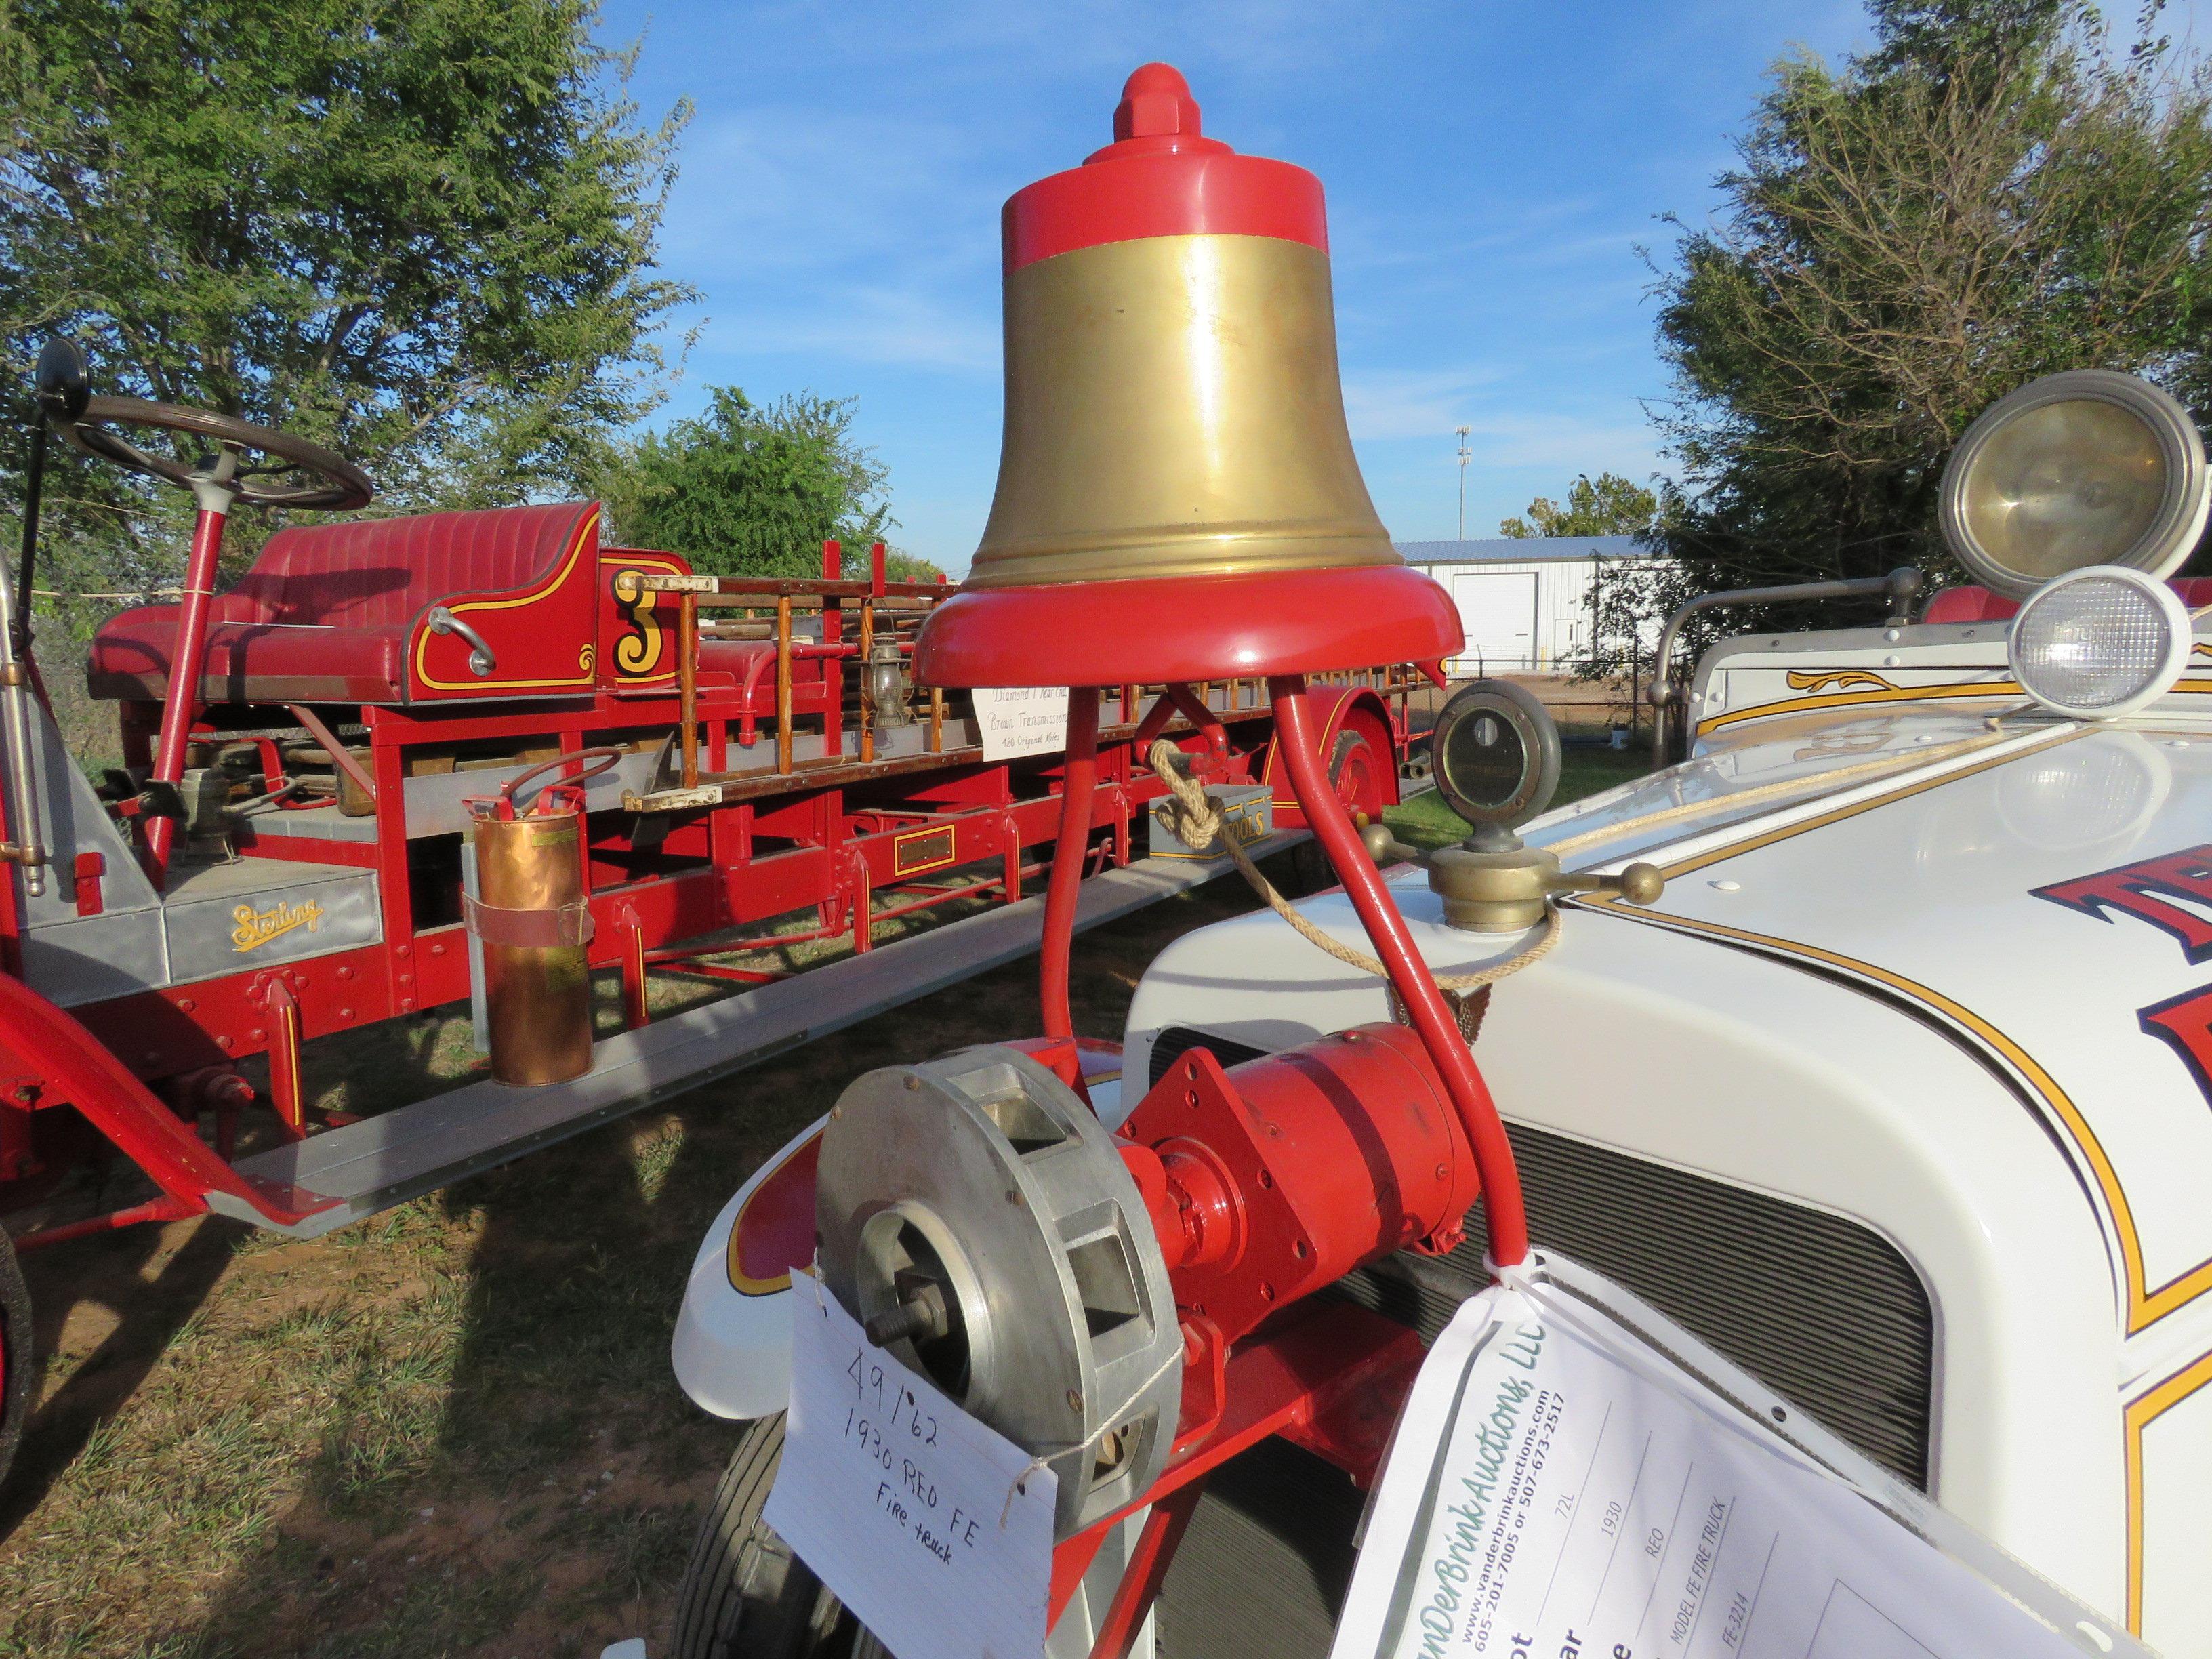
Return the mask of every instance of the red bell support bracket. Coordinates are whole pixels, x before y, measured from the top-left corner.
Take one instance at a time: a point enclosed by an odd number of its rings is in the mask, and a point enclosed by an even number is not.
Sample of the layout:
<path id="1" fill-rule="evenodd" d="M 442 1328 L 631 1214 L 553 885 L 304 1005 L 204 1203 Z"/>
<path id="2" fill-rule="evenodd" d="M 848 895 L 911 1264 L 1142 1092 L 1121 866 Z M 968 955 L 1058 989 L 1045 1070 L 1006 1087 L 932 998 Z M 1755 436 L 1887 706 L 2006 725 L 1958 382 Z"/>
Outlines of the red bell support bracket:
<path id="1" fill-rule="evenodd" d="M 1201 1478 L 1161 1499 L 1149 1514 L 1094 1641 L 1091 1659 L 1126 1659 L 1158 1593 L 1205 1488 Z"/>
<path id="2" fill-rule="evenodd" d="M 1388 1446 L 1390 1432 L 1426 1352 L 1415 1333 L 1403 1325 L 1349 1303 L 1313 1304 L 1285 1315 L 1226 1359 L 1224 1408 L 1201 1435 L 1179 1441 L 1165 1470 L 1144 1497 L 1056 1546 L 1048 1615 L 1055 1623 L 1111 1529 L 1136 1510 L 1168 1500 L 1238 1455 L 1278 1433 L 1344 1470 L 1362 1486 L 1372 1482 Z M 1139 1623 L 1158 1585 L 1140 1586 L 1146 1604 L 1128 1610 Z"/>
<path id="3" fill-rule="evenodd" d="M 1302 677 L 1277 677 L 1270 679 L 1279 752 L 1310 825 L 1328 858 L 1432 1061 L 1444 1082 L 1472 1148 L 1486 1203 L 1490 1261 L 1500 1266 L 1517 1265 L 1527 1259 L 1528 1247 L 1524 1206 L 1513 1153 L 1492 1097 L 1395 901 L 1370 860 L 1327 775 L 1312 731 Z"/>
<path id="4" fill-rule="evenodd" d="M 1097 690 L 1079 686 L 1069 691 L 1064 774 L 1057 839 L 1048 881 L 1042 933 L 1040 979 L 1042 1029 L 1046 1036 L 1073 1039 L 1074 1033 L 1070 1005 L 1070 962 L 1076 902 L 1089 842 L 1097 778 Z"/>

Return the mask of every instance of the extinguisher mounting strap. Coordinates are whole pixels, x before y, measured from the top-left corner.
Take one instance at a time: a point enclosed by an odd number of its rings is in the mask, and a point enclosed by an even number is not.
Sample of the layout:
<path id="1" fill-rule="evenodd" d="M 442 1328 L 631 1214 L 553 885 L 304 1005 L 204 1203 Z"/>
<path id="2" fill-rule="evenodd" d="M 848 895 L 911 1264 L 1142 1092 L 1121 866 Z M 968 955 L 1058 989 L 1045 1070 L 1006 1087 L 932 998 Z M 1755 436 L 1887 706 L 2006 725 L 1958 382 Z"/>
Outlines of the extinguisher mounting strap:
<path id="1" fill-rule="evenodd" d="M 513 908 L 486 904 L 464 892 L 463 905 L 467 931 L 487 945 L 538 949 L 578 947 L 588 944 L 594 935 L 595 925 L 587 903 L 580 900 L 556 908 Z"/>

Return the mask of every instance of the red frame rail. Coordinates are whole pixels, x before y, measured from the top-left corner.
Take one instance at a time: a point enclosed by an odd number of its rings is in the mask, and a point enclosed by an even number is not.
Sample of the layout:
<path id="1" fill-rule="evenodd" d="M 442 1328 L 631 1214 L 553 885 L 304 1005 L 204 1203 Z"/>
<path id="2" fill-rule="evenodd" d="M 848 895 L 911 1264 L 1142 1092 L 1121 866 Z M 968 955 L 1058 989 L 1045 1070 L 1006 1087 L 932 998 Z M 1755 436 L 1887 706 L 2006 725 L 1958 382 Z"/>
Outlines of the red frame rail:
<path id="1" fill-rule="evenodd" d="M 273 883 L 288 859 L 375 871 L 380 942 L 61 1009 L 19 985 L 37 1004 L 0 1035 L 0 1210 L 35 1197 L 70 1152 L 68 1135 L 45 1133 L 73 1107 L 154 1179 L 161 1201 L 19 1239 L 29 1247 L 94 1226 L 198 1210 L 230 1173 L 226 1156 L 246 1089 L 239 1062 L 266 1054 L 283 1129 L 295 1135 L 314 1127 L 297 1081 L 301 1052 L 319 1038 L 465 999 L 471 988 L 456 872 L 428 855 L 439 837 L 409 836 L 410 779 L 483 756 L 526 757 L 689 737 L 683 772 L 714 799 L 665 813 L 665 836 L 641 846 L 627 811 L 595 811 L 587 819 L 586 889 L 597 929 L 589 963 L 622 972 L 628 1021 L 643 1021 L 645 975 L 657 969 L 756 984 L 775 975 L 746 954 L 842 934 L 865 951 L 878 924 L 969 898 L 1018 902 L 1046 865 L 1033 854 L 1048 843 L 1079 855 L 1048 892 L 1059 939 L 1084 872 L 1132 861 L 1137 818 L 1164 790 L 1142 761 L 1146 745 L 1164 731 L 1192 752 L 1200 776 L 1215 784 L 1269 781 L 1277 715 L 1260 680 L 1232 680 L 1169 692 L 1128 685 L 1074 700 L 1068 758 L 992 764 L 953 733 L 946 693 L 922 690 L 909 696 L 920 748 L 892 754 L 842 667 L 883 638 L 910 653 L 913 629 L 951 588 L 885 581 L 879 557 L 866 580 L 842 580 L 834 543 L 821 580 L 648 577 L 684 601 L 676 633 L 698 636 L 697 603 L 770 632 L 779 711 L 772 765 L 759 764 L 763 720 L 746 687 L 705 684 L 685 651 L 674 684 L 527 702 L 319 708 L 218 704 L 198 712 L 192 742 L 252 742 L 270 758 L 295 739 L 325 747 L 374 817 L 372 838 L 331 840 L 268 833 L 241 838 L 241 856 L 270 862 Z M 1425 684 L 1418 670 L 1398 665 L 1340 674 L 1316 696 L 1323 741 L 1350 727 L 1396 751 L 1404 743 L 1407 697 Z M 826 693 L 816 714 L 794 716 L 795 611 L 820 611 Z M 149 766 L 161 705 L 125 702 L 119 709 L 126 764 Z M 1048 1032 L 1067 1025 L 1065 938 L 1046 959 Z M 12 889 L 0 898 L 0 952 L 20 972 L 20 923 Z M 76 871 L 81 911 L 100 904 L 100 872 Z M 70 1072 L 55 1055 L 104 1051 L 105 1065 Z M 1301 814 L 1277 787 L 1278 822 L 1297 828 Z M 182 1133 L 205 1157 L 165 1160 Z M 220 1152 L 195 1127 L 211 1110 Z M 771 928 L 811 914 L 812 927 L 778 935 Z M 273 1217 L 284 1201 L 257 1192 L 252 1201 Z M 303 810 L 341 813 L 329 797 Z"/>

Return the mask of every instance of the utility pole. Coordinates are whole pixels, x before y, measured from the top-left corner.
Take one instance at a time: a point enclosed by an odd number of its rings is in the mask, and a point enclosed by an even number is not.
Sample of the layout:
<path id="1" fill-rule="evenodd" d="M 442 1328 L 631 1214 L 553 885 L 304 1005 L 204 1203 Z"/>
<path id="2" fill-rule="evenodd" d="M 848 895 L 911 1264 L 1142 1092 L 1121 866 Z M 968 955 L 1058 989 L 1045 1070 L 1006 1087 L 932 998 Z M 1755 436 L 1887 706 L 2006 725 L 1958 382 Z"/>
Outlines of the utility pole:
<path id="1" fill-rule="evenodd" d="M 1458 440 L 1456 456 L 1459 471 L 1458 508 L 1458 540 L 1465 540 L 1465 491 L 1467 468 L 1472 453 L 1467 441 L 1472 428 L 1467 425 L 1460 425 L 1455 428 Z"/>

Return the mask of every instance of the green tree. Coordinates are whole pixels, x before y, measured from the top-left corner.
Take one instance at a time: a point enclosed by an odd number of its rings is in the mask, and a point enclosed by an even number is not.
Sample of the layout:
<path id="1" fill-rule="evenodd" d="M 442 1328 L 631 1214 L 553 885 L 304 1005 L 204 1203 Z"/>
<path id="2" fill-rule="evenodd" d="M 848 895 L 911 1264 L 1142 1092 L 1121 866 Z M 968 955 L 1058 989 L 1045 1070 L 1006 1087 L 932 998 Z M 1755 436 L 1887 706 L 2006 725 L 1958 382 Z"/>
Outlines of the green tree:
<path id="1" fill-rule="evenodd" d="M 890 580 L 913 582 L 944 582 L 947 574 L 940 565 L 922 556 L 896 549 L 889 549 L 886 559 L 886 574 Z"/>
<path id="2" fill-rule="evenodd" d="M 1593 478 L 1579 474 L 1569 488 L 1565 506 L 1546 497 L 1534 498 L 1526 510 L 1526 517 L 1508 518 L 1500 523 L 1498 533 L 1506 538 L 1644 535 L 1653 532 L 1662 507 L 1659 494 L 1607 471 Z"/>
<path id="3" fill-rule="evenodd" d="M 2040 374 L 2093 365 L 2148 374 L 2201 409 L 2212 394 L 2211 98 L 2202 62 L 2182 60 L 2154 28 L 2158 0 L 2147 6 L 2130 49 L 2118 54 L 2094 9 L 2069 0 L 1871 0 L 1874 49 L 1835 68 L 1808 56 L 1782 60 L 1720 186 L 1724 206 L 1711 228 L 1684 231 L 1658 286 L 1660 344 L 1674 373 L 1674 399 L 1660 412 L 1684 476 L 1685 500 L 1661 527 L 1674 562 L 1647 573 L 1640 610 L 1656 615 L 1690 592 L 1880 573 L 1909 562 L 1954 577 L 1934 522 L 1942 465 L 1966 426 L 1996 398 Z M 1835 619 L 1832 609 L 1751 618 L 1765 627 Z"/>
<path id="4" fill-rule="evenodd" d="M 837 538 L 862 568 L 868 545 L 893 524 L 883 493 L 887 471 L 850 437 L 853 403 L 804 393 L 759 406 L 734 387 L 711 387 L 707 410 L 611 450 L 599 482 L 613 536 L 627 543 L 682 553 L 703 574 L 818 576 L 823 541 Z"/>
<path id="5" fill-rule="evenodd" d="M 659 401 L 662 362 L 652 334 L 687 289 L 653 274 L 655 241 L 684 106 L 648 128 L 623 92 L 630 58 L 595 44 L 593 0 L 12 0 L 0 13 L 0 338 L 13 379 L 49 331 L 68 331 L 88 349 L 100 390 L 203 407 L 303 433 L 362 462 L 392 508 L 487 504 L 574 488 L 607 440 Z M 109 507 L 143 505 L 109 490 Z M 112 480 L 86 478 L 79 500 Z"/>

